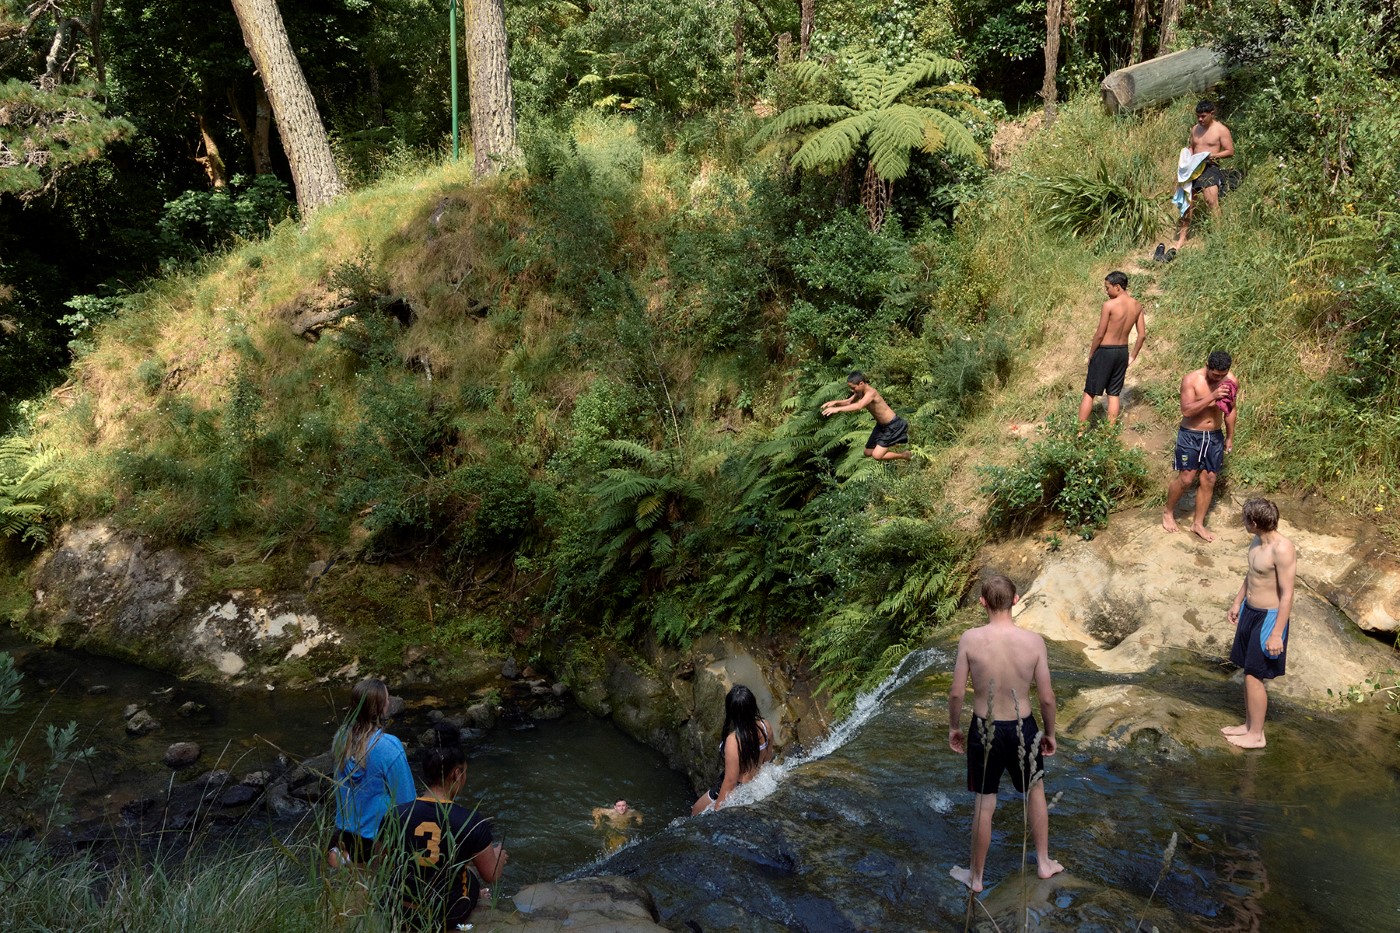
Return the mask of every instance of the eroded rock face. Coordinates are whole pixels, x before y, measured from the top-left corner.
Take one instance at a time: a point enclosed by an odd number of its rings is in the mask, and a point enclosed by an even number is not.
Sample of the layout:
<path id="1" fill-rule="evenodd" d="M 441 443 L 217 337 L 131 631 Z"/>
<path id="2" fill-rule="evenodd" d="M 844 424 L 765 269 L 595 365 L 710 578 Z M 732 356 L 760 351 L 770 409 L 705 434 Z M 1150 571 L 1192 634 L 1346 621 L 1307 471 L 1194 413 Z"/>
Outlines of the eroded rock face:
<path id="1" fill-rule="evenodd" d="M 1228 657 L 1235 630 L 1225 615 L 1242 583 L 1249 540 L 1233 504 L 1223 503 L 1210 520 L 1218 539 L 1209 545 L 1184 531 L 1171 535 L 1160 530 L 1157 510 L 1139 510 L 1115 516 L 1112 525 L 1091 542 L 1075 541 L 1049 557 L 1013 612 L 1018 623 L 1054 640 L 1080 644 L 1089 660 L 1106 672 L 1144 672 L 1170 660 L 1212 664 Z M 1288 523 L 1286 505 L 1281 529 L 1298 547 L 1298 582 L 1290 625 L 1287 675 L 1271 684 L 1271 693 L 1314 704 L 1328 701 L 1327 690 L 1341 691 L 1394 662 L 1393 654 L 1363 634 L 1338 610 L 1365 611 L 1373 622 L 1389 612 L 1386 593 L 1400 587 L 1400 574 L 1391 575 L 1369 557 L 1365 544 L 1300 528 Z"/>
<path id="2" fill-rule="evenodd" d="M 340 643 L 340 633 L 303 608 L 297 596 L 271 596 L 256 592 L 232 591 L 213 601 L 196 601 L 193 592 L 197 582 L 188 561 L 175 549 L 151 550 L 144 538 L 98 522 L 65 526 L 56 537 L 54 545 L 35 567 L 35 612 L 38 620 L 68 643 L 186 674 L 204 674 L 227 680 L 244 679 Z"/>
<path id="3" fill-rule="evenodd" d="M 473 922 L 486 928 L 501 928 L 548 933 L 571 930 L 606 930 L 618 933 L 656 931 L 666 929 L 657 923 L 658 915 L 652 896 L 645 887 L 630 879 L 619 877 L 596 877 L 558 883 L 542 883 L 525 886 L 511 898 L 518 913 L 511 914 L 500 911 L 485 911 L 473 915 Z"/>

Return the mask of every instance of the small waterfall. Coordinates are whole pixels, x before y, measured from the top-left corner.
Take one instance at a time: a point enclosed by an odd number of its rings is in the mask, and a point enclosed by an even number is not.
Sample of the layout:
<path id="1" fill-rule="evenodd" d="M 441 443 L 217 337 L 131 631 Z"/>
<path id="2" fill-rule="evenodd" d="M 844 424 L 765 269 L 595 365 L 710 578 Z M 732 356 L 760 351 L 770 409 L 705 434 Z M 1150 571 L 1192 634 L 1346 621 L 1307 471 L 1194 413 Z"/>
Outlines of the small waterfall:
<path id="1" fill-rule="evenodd" d="M 925 648 L 907 654 L 889 675 L 874 688 L 858 697 L 850 713 L 810 752 L 765 765 L 751 781 L 737 788 L 726 802 L 726 807 L 744 805 L 765 799 L 779 787 L 792 770 L 832 754 L 852 739 L 884 706 L 887 699 L 895 692 L 934 664 L 949 662 L 947 653 L 935 648 Z"/>

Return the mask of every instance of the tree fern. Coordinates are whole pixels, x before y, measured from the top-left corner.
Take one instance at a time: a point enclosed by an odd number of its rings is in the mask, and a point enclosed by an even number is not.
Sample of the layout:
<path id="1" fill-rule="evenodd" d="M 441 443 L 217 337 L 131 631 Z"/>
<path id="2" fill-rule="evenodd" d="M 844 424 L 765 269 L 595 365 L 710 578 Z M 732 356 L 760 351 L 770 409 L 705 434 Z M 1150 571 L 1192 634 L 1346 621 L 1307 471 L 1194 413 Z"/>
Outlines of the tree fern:
<path id="1" fill-rule="evenodd" d="M 891 71 L 869 58 L 857 60 L 842 72 L 832 72 L 812 62 L 801 62 L 790 71 L 800 87 L 816 91 L 822 77 L 834 77 L 842 103 L 810 100 L 796 105 L 772 117 L 752 140 L 758 146 L 782 144 L 807 127 L 818 127 L 803 135 L 791 159 L 792 166 L 805 171 L 839 171 L 864 150 L 869 157 L 863 197 L 872 228 L 877 229 L 883 219 L 883 207 L 874 199 L 909 172 L 910 153 L 916 149 L 932 155 L 943 151 L 984 165 L 986 156 L 969 129 L 947 111 L 955 110 L 985 118 L 966 98 L 976 96 L 976 89 L 964 84 L 947 84 L 933 88 L 924 87 L 929 81 L 946 81 L 963 73 L 963 65 L 950 59 L 926 56 Z M 880 187 L 868 183 L 878 178 Z"/>

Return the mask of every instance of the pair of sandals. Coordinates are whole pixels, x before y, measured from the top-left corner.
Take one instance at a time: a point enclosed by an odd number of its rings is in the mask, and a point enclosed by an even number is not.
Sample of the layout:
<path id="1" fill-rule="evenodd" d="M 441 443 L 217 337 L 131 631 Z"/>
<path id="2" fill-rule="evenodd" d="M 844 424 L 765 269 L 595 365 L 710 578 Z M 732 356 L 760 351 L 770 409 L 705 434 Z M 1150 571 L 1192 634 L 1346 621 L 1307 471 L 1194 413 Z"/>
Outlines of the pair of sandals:
<path id="1" fill-rule="evenodd" d="M 1155 262 L 1162 263 L 1170 263 L 1177 257 L 1177 250 L 1173 248 L 1168 249 L 1165 244 L 1158 242 L 1152 258 Z"/>

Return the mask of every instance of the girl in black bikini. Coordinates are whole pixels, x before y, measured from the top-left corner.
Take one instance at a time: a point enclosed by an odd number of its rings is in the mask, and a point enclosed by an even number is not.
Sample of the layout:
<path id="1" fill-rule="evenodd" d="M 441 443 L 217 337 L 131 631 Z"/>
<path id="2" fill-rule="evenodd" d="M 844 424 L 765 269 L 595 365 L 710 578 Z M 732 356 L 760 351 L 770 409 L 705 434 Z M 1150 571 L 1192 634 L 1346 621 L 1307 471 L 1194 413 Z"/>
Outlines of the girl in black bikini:
<path id="1" fill-rule="evenodd" d="M 722 732 L 721 751 L 722 776 L 720 781 L 697 800 L 692 809 L 692 816 L 721 807 L 737 786 L 751 780 L 762 765 L 773 759 L 772 734 L 768 721 L 760 718 L 757 703 L 752 691 L 742 685 L 735 685 L 727 694 L 725 703 L 726 717 Z"/>

